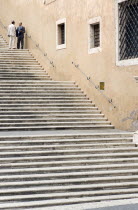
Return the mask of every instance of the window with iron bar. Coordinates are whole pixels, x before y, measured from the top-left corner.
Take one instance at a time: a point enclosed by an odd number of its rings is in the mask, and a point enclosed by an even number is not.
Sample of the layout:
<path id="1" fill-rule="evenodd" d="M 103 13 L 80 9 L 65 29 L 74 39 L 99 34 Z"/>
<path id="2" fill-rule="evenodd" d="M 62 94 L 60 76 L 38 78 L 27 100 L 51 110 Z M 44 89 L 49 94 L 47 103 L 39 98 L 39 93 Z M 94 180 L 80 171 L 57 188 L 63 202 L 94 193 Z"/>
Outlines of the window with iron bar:
<path id="1" fill-rule="evenodd" d="M 98 53 L 102 51 L 102 35 L 101 31 L 102 27 L 102 20 L 100 16 L 99 17 L 95 17 L 91 19 L 88 20 L 88 54 Z"/>
<path id="2" fill-rule="evenodd" d="M 90 48 L 95 48 L 100 46 L 100 24 L 98 23 L 96 24 L 90 24 Z"/>
<path id="3" fill-rule="evenodd" d="M 118 30 L 119 41 L 118 46 L 119 44 L 119 60 L 125 60 L 138 58 L 138 0 L 125 0 L 127 1 L 123 1 L 118 4 L 118 20 L 119 32 Z"/>

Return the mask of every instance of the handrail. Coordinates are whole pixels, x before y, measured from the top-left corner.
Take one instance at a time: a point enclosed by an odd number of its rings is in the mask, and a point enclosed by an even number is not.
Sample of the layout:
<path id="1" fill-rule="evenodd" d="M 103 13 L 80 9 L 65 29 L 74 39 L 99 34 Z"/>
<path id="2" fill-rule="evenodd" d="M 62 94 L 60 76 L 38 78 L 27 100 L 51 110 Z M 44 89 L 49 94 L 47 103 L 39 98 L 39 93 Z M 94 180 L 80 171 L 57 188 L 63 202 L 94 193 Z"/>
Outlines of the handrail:
<path id="1" fill-rule="evenodd" d="M 72 63 L 75 67 L 77 69 L 83 74 L 86 78 L 95 88 L 95 89 L 99 91 L 102 95 L 109 103 L 113 105 L 114 108 L 116 108 L 116 107 L 112 101 L 112 99 L 111 99 L 104 94 L 99 88 L 100 87 L 96 85 L 91 78 L 92 77 L 89 77 L 83 72 L 79 66 L 79 64 L 75 64 L 73 61 Z"/>
<path id="2" fill-rule="evenodd" d="M 42 56 L 45 56 L 54 69 L 55 66 L 53 62 L 54 61 L 51 61 L 47 55 L 48 54 L 44 52 L 39 46 L 39 44 L 34 41 L 31 36 L 26 33 L 26 36 L 31 39 L 31 40 L 39 51 L 44 55 Z M 1 20 L 0 19 L 0 23 L 5 30 L 7 31 L 7 27 L 5 26 Z"/>
<path id="3" fill-rule="evenodd" d="M 7 30 L 7 27 L 3 24 L 1 20 L 0 19 L 0 23 L 5 30 Z"/>
<path id="4" fill-rule="evenodd" d="M 51 61 L 47 55 L 47 53 L 46 53 L 40 48 L 38 43 L 36 43 L 32 38 L 30 34 L 29 36 L 26 32 L 26 36 L 33 42 L 36 47 L 43 55 L 44 56 L 46 57 L 49 62 L 52 66 L 54 69 L 55 66 L 53 62 L 54 61 Z"/>

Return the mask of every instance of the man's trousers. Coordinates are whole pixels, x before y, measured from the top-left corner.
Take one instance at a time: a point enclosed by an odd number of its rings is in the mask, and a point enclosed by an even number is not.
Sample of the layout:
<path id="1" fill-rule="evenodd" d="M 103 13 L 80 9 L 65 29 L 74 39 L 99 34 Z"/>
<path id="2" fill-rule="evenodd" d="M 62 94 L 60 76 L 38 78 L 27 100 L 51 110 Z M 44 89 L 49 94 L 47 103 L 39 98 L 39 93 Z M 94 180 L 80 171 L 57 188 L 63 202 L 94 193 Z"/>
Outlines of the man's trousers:
<path id="1" fill-rule="evenodd" d="M 21 49 L 23 49 L 24 45 L 24 38 L 22 38 L 18 37 L 17 44 L 17 49 L 20 49 L 20 45 L 21 45 Z"/>
<path id="2" fill-rule="evenodd" d="M 16 45 L 16 37 L 14 36 L 10 36 L 9 39 L 9 48 L 11 49 L 12 48 L 16 48 L 15 43 Z"/>

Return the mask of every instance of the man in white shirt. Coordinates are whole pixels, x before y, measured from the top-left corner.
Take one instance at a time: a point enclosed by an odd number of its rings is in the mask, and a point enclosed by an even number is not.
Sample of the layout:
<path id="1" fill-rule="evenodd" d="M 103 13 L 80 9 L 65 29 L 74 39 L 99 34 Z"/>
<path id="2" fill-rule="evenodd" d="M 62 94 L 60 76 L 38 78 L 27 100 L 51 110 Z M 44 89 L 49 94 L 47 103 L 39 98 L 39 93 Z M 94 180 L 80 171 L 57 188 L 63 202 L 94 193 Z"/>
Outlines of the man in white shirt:
<path id="1" fill-rule="evenodd" d="M 16 32 L 15 21 L 11 21 L 13 22 L 8 26 L 8 30 L 9 44 L 9 49 L 15 49 L 16 47 Z"/>

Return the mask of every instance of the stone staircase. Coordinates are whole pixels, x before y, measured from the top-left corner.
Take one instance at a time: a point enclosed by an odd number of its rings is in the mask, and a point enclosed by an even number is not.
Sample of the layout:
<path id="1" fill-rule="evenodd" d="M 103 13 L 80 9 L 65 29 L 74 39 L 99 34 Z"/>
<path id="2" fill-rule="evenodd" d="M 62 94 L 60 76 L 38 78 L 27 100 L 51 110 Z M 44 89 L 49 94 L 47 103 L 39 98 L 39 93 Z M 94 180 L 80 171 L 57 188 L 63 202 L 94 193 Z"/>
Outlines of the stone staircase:
<path id="1" fill-rule="evenodd" d="M 28 50 L 9 50 L 2 43 L 4 42 L 0 35 L 0 132 L 0 164 L 1 168 L 0 173 L 0 209 L 4 210 L 27 209 L 48 209 L 53 206 L 55 210 L 65 205 L 66 206 L 74 204 L 90 203 L 115 200 L 138 198 L 138 150 L 137 145 L 133 142 L 132 133 L 117 131 L 95 105 L 81 90 L 74 82 L 60 81 L 53 81 L 38 62 Z"/>
<path id="2" fill-rule="evenodd" d="M 74 82 L 62 81 L 53 81 L 50 77 L 38 62 L 32 55 L 28 50 L 11 50 L 2 48 L 0 51 L 0 119 L 0 130 L 37 130 L 54 129 L 97 129 L 101 128 L 105 129 L 114 128 L 110 121 L 107 120 L 101 112 L 95 105 L 83 92 Z"/>
<path id="3" fill-rule="evenodd" d="M 1 189 L 0 194 L 0 209 L 25 209 L 29 208 L 38 209 L 45 207 L 55 206 L 55 210 L 58 205 L 62 205 L 111 200 L 138 198 L 138 149 L 132 141 L 132 134 L 124 133 L 116 133 L 112 132 L 102 133 L 84 134 L 63 134 L 23 137 L 0 137 L 0 162 L 1 166 L 0 175 L 0 185 Z"/>

